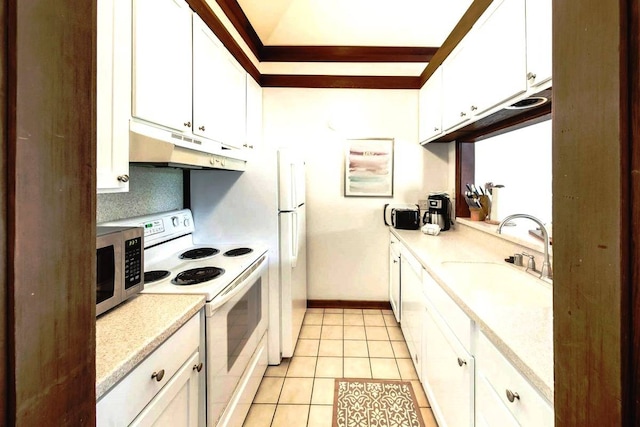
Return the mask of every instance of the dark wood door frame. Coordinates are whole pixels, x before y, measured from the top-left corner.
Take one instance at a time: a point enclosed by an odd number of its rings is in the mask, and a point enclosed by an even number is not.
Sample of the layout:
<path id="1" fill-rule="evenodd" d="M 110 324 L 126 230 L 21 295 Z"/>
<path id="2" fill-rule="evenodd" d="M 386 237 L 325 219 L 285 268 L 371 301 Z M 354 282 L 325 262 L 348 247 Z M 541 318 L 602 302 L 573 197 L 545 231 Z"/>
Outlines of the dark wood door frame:
<path id="1" fill-rule="evenodd" d="M 629 114 L 628 125 L 629 145 L 630 145 L 626 175 L 629 184 L 627 190 L 630 202 L 629 210 L 630 236 L 628 249 L 629 257 L 628 269 L 629 295 L 629 334 L 630 342 L 628 356 L 629 363 L 626 367 L 622 384 L 630 390 L 624 395 L 627 397 L 623 403 L 625 409 L 623 413 L 629 425 L 637 425 L 640 420 L 640 82 L 638 76 L 640 76 L 640 0 L 629 0 L 626 6 L 626 14 L 629 20 L 627 33 L 622 35 L 627 37 L 628 43 L 627 52 L 628 72 L 626 76 L 629 86 L 628 95 Z"/>
<path id="2" fill-rule="evenodd" d="M 563 2 L 556 0 L 553 5 L 554 50 L 553 65 L 554 93 L 553 127 L 554 287 L 554 338 L 555 414 L 557 426 L 638 425 L 640 334 L 640 302 L 638 293 L 639 265 L 640 208 L 638 174 L 640 169 L 639 122 L 640 88 L 638 84 L 638 0 L 615 0 Z"/>
<path id="3" fill-rule="evenodd" d="M 2 215 L 0 219 L 0 311 L 0 356 L 0 425 L 8 425 L 8 410 L 7 406 L 8 396 L 8 390 L 7 369 L 8 365 L 7 322 L 8 307 L 7 302 L 7 271 L 6 230 L 6 204 L 7 200 L 6 173 L 0 173 L 0 186 L 2 197 L 0 197 L 0 211 Z M 8 26 L 7 11 L 8 0 L 3 0 L 0 4 L 0 21 L 3 29 L 0 33 L 0 158 L 0 170 L 6 171 L 7 127 L 7 42 L 7 30 Z"/>
<path id="4" fill-rule="evenodd" d="M 96 180 L 95 52 L 96 2 L 81 0 L 31 0 L 27 1 L 3 1 L 0 12 L 7 38 L 2 45 L 2 82 L 0 86 L 2 117 L 2 135 L 0 159 L 3 165 L 0 234 L 0 248 L 2 271 L 0 302 L 7 317 L 0 321 L 3 338 L 0 342 L 2 349 L 0 424 L 14 426 L 50 425 L 65 426 L 86 426 L 95 424 L 95 222 Z"/>

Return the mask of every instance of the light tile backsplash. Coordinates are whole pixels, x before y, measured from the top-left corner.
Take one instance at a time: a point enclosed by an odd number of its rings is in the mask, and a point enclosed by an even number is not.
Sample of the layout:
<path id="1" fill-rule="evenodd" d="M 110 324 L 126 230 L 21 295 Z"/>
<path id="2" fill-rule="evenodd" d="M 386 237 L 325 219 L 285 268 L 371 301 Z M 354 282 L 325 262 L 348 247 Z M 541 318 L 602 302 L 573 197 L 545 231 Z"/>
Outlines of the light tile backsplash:
<path id="1" fill-rule="evenodd" d="M 184 208 L 183 170 L 168 168 L 136 167 L 130 166 L 130 189 L 128 193 L 97 194 L 96 218 L 98 223 L 119 219 Z"/>

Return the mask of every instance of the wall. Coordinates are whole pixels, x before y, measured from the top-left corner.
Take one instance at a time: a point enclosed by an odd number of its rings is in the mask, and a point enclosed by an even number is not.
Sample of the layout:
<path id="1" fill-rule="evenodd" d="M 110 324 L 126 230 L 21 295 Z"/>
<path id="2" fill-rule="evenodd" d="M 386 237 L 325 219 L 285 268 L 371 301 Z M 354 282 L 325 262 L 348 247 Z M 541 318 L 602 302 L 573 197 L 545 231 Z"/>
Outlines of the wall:
<path id="1" fill-rule="evenodd" d="M 307 218 L 308 294 L 310 299 L 373 300 L 388 301 L 388 232 L 382 221 L 383 204 L 388 203 L 415 203 L 425 197 L 427 191 L 448 189 L 449 145 L 430 146 L 427 151 L 417 144 L 417 91 L 401 90 L 299 89 L 265 88 L 264 93 L 264 143 L 269 146 L 293 146 L 303 150 L 307 164 Z M 349 138 L 364 138 L 369 137 L 395 138 L 394 198 L 372 198 L 344 197 L 344 139 Z"/>
<path id="2" fill-rule="evenodd" d="M 155 168 L 130 166 L 130 191 L 126 193 L 98 194 L 97 198 L 96 215 L 98 223 L 124 218 L 183 208 L 183 170 L 168 168 Z"/>

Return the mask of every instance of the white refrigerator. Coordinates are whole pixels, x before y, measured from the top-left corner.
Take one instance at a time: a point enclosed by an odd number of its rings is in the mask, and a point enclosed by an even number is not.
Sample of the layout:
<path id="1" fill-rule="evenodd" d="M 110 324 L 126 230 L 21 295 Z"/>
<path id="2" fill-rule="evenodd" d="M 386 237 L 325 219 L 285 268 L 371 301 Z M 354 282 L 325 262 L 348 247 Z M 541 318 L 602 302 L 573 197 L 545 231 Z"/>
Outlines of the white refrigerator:
<path id="1" fill-rule="evenodd" d="M 305 165 L 303 159 L 297 152 L 290 149 L 279 149 L 278 154 L 278 206 L 279 230 L 281 317 L 280 327 L 282 357 L 292 357 L 306 311 L 307 301 L 306 244 L 305 190 Z"/>

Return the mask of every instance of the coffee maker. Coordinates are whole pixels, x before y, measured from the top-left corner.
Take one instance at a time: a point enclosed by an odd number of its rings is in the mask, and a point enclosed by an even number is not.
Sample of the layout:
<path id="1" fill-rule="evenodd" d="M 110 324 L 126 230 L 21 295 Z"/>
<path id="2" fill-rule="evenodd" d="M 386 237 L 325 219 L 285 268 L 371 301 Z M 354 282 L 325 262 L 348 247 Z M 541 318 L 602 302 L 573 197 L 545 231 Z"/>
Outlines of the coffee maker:
<path id="1" fill-rule="evenodd" d="M 439 224 L 441 231 L 445 231 L 451 229 L 451 215 L 452 205 L 447 193 L 430 193 L 427 200 L 427 204 L 428 208 L 424 215 L 423 220 L 424 223 Z"/>

